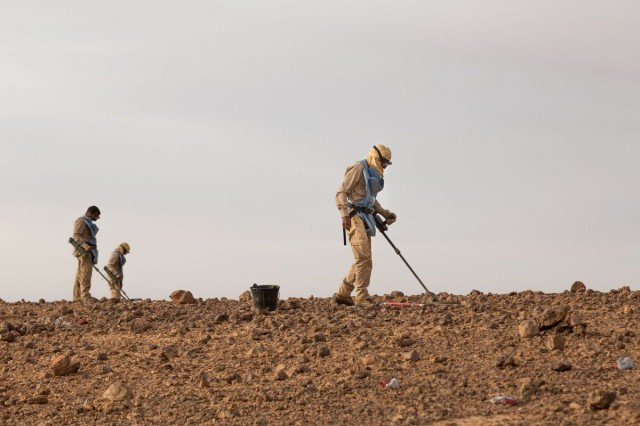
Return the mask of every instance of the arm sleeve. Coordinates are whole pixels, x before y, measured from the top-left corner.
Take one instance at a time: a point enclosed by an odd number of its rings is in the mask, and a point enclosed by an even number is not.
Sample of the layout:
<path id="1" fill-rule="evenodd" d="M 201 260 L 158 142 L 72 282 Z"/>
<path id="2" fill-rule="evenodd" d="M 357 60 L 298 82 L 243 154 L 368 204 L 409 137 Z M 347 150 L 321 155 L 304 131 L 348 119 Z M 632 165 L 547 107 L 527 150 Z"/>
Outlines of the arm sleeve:
<path id="1" fill-rule="evenodd" d="M 362 170 L 354 165 L 349 167 L 345 172 L 345 174 L 338 188 L 335 199 L 336 199 L 336 205 L 342 218 L 349 215 L 349 209 L 348 205 L 350 197 L 355 187 L 362 178 Z"/>
<path id="2" fill-rule="evenodd" d="M 119 257 L 116 253 L 112 253 L 110 257 L 106 266 L 112 273 L 116 276 L 120 274 L 119 269 Z"/>
<path id="3" fill-rule="evenodd" d="M 78 218 L 74 224 L 73 239 L 77 241 L 87 252 L 92 247 L 85 243 L 85 238 L 84 240 L 83 235 L 86 231 L 86 224 L 82 218 Z"/>

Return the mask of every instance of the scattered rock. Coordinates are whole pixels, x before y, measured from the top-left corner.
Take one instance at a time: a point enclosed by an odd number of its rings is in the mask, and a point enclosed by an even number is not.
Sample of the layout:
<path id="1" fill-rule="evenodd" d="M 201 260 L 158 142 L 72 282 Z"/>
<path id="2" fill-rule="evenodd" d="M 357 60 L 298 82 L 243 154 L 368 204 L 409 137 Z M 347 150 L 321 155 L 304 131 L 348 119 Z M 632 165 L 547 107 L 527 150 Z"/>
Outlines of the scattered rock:
<path id="1" fill-rule="evenodd" d="M 160 355 L 161 360 L 166 362 L 178 357 L 179 353 L 177 348 L 173 346 L 168 346 L 164 348 L 163 349 Z"/>
<path id="2" fill-rule="evenodd" d="M 274 380 L 284 380 L 288 378 L 285 367 L 284 365 L 278 365 L 274 371 Z"/>
<path id="3" fill-rule="evenodd" d="M 530 378 L 526 378 L 521 381 L 519 390 L 520 392 L 520 397 L 521 401 L 526 402 L 530 401 L 535 394 L 538 390 L 541 384 L 538 380 L 535 380 Z"/>
<path id="4" fill-rule="evenodd" d="M 175 303 L 184 304 L 194 304 L 197 302 L 190 291 L 179 290 L 175 290 L 170 296 L 171 300 Z"/>
<path id="5" fill-rule="evenodd" d="M 72 363 L 68 355 L 57 355 L 52 361 L 49 367 L 54 376 L 63 376 L 75 373 L 79 370 L 80 366 L 79 362 Z"/>
<path id="6" fill-rule="evenodd" d="M 103 398 L 110 401 L 128 401 L 133 399 L 133 393 L 124 383 L 120 382 L 113 383 L 103 394 L 102 397 Z"/>
<path id="7" fill-rule="evenodd" d="M 518 333 L 521 338 L 530 338 L 539 335 L 539 328 L 538 323 L 532 320 L 528 319 L 521 322 L 518 327 Z"/>
<path id="8" fill-rule="evenodd" d="M 82 405 L 82 409 L 85 411 L 92 411 L 94 408 L 94 400 L 90 398 L 86 399 L 85 399 Z"/>
<path id="9" fill-rule="evenodd" d="M 150 322 L 143 318 L 135 318 L 131 323 L 130 328 L 133 333 L 139 334 L 144 332 L 152 328 L 152 324 Z"/>
<path id="10" fill-rule="evenodd" d="M 100 352 L 96 355 L 96 359 L 100 361 L 105 361 L 109 358 L 108 357 L 107 353 L 103 352 Z"/>
<path id="11" fill-rule="evenodd" d="M 584 323 L 580 314 L 576 312 L 573 312 L 568 315 L 567 320 L 568 325 L 571 327 L 581 326 L 585 324 Z"/>
<path id="12" fill-rule="evenodd" d="M 586 291 L 586 287 L 584 283 L 580 281 L 576 281 L 572 284 L 571 289 L 571 293 L 585 292 Z"/>
<path id="13" fill-rule="evenodd" d="M 554 371 L 561 372 L 570 371 L 572 368 L 572 364 L 569 362 L 559 362 L 552 365 L 551 368 Z"/>
<path id="14" fill-rule="evenodd" d="M 420 360 L 420 356 L 417 351 L 413 350 L 415 351 L 406 352 L 402 354 L 403 358 L 408 361 L 416 362 L 416 361 Z"/>
<path id="15" fill-rule="evenodd" d="M 546 337 L 545 344 L 546 348 L 550 351 L 558 350 L 559 351 L 563 351 L 565 347 L 566 341 L 565 337 L 561 335 L 551 335 Z"/>
<path id="16" fill-rule="evenodd" d="M 555 306 L 544 310 L 540 318 L 539 323 L 539 328 L 542 330 L 552 328 L 556 326 L 560 322 L 564 321 L 569 311 L 569 306 Z"/>
<path id="17" fill-rule="evenodd" d="M 323 345 L 319 347 L 318 347 L 316 352 L 317 356 L 321 358 L 328 357 L 331 353 L 330 349 L 327 346 Z"/>
<path id="18" fill-rule="evenodd" d="M 617 396 L 616 391 L 595 391 L 590 394 L 588 400 L 588 406 L 592 411 L 599 410 L 608 409 L 615 400 Z"/>
<path id="19" fill-rule="evenodd" d="M 495 366 L 501 369 L 508 367 L 517 367 L 517 363 L 512 355 L 503 355 L 495 362 Z"/>
<path id="20" fill-rule="evenodd" d="M 210 383 L 208 375 L 206 372 L 201 372 L 198 377 L 198 386 L 204 388 L 208 388 L 210 387 Z"/>
<path id="21" fill-rule="evenodd" d="M 248 290 L 244 292 L 239 296 L 239 301 L 243 303 L 252 303 L 252 299 L 251 292 Z"/>
<path id="22" fill-rule="evenodd" d="M 380 358 L 374 354 L 366 354 L 362 359 L 362 361 L 363 365 L 367 366 L 371 366 L 379 363 L 380 362 Z"/>
<path id="23" fill-rule="evenodd" d="M 216 323 L 221 323 L 225 322 L 229 320 L 229 315 L 225 313 L 223 313 L 215 316 L 214 321 Z"/>
<path id="24" fill-rule="evenodd" d="M 326 336 L 325 335 L 321 333 L 316 333 L 313 338 L 314 342 L 326 342 L 327 340 Z"/>
<path id="25" fill-rule="evenodd" d="M 354 373 L 354 377 L 358 379 L 364 379 L 370 377 L 371 373 L 367 370 L 359 370 Z"/>
<path id="26" fill-rule="evenodd" d="M 46 404 L 48 403 L 48 399 L 47 396 L 41 395 L 39 396 L 35 396 L 28 399 L 27 400 L 26 402 L 29 404 Z"/>

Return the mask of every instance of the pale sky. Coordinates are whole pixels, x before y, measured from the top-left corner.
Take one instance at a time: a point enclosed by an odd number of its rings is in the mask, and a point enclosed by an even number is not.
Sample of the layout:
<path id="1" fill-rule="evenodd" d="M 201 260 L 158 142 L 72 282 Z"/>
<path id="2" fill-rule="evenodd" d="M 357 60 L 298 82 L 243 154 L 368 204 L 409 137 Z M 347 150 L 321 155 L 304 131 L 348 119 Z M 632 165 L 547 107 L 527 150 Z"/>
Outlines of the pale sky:
<path id="1" fill-rule="evenodd" d="M 175 289 L 191 290 L 195 297 L 237 297 L 254 283 L 281 285 L 281 297 L 331 296 L 352 262 L 351 249 L 343 246 L 339 214 L 333 198 L 346 166 L 363 158 L 374 143 L 384 143 L 394 154 L 379 201 L 399 217 L 388 234 L 431 291 L 465 294 L 474 289 L 497 293 L 528 290 L 564 292 L 576 279 L 601 292 L 626 285 L 639 288 L 640 146 L 640 2 L 630 1 L 272 1 L 113 1 L 109 2 L 8 0 L 0 3 L 0 279 L 2 300 L 71 300 L 76 263 L 68 243 L 74 221 L 95 203 L 102 211 L 98 239 L 101 270 L 115 246 L 126 240 L 133 248 L 125 268 L 125 291 L 132 297 L 164 299 Z M 374 269 L 370 292 L 420 294 L 423 289 L 380 234 L 373 242 Z M 92 295 L 108 296 L 108 285 L 94 273 Z"/>

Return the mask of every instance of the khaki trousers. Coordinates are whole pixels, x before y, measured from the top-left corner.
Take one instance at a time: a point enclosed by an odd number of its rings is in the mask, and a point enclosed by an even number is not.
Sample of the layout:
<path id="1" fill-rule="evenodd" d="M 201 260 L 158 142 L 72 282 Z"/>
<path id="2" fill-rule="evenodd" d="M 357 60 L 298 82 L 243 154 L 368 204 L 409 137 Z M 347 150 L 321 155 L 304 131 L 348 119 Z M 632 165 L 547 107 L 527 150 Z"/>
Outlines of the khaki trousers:
<path id="1" fill-rule="evenodd" d="M 88 256 L 78 256 L 78 267 L 75 280 L 73 292 L 73 300 L 75 301 L 89 297 L 90 297 L 91 280 L 93 268 L 93 263 L 90 255 Z"/>
<path id="2" fill-rule="evenodd" d="M 371 237 L 367 235 L 364 223 L 358 215 L 354 215 L 351 220 L 351 227 L 348 232 L 349 240 L 352 250 L 354 258 L 354 262 L 347 274 L 344 278 L 338 290 L 338 295 L 345 297 L 349 297 L 354 289 L 356 290 L 355 299 L 358 301 L 369 298 L 368 287 L 370 282 L 372 267 Z"/>
<path id="3" fill-rule="evenodd" d="M 120 300 L 121 298 L 121 294 L 119 290 L 121 288 L 119 282 L 115 282 L 111 281 L 110 289 L 111 299 L 116 299 Z"/>

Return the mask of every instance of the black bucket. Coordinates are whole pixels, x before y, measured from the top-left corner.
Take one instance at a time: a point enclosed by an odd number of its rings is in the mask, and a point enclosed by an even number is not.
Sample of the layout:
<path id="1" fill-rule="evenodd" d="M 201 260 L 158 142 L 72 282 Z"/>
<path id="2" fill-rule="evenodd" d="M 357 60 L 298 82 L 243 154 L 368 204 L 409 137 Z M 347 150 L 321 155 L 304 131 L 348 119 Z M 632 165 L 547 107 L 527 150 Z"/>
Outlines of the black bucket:
<path id="1" fill-rule="evenodd" d="M 267 309 L 274 311 L 277 307 L 278 302 L 279 298 L 279 285 L 259 285 L 255 284 L 250 288 L 253 301 L 254 307 L 258 309 Z"/>

